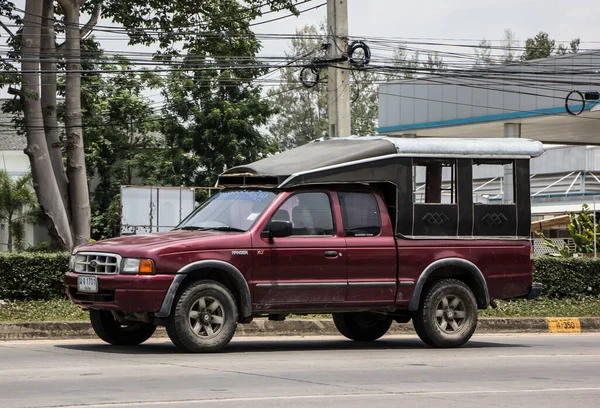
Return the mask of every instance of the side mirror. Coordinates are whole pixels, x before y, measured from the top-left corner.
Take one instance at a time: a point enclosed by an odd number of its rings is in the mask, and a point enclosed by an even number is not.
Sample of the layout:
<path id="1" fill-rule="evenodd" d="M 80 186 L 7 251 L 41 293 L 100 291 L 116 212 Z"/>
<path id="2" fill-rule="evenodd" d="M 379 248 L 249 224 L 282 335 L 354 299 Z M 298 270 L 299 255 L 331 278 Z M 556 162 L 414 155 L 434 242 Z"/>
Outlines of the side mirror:
<path id="1" fill-rule="evenodd" d="M 276 220 L 271 220 L 265 230 L 261 232 L 261 237 L 270 239 L 274 238 L 278 238 L 287 237 L 292 235 L 292 225 L 290 221 Z"/>

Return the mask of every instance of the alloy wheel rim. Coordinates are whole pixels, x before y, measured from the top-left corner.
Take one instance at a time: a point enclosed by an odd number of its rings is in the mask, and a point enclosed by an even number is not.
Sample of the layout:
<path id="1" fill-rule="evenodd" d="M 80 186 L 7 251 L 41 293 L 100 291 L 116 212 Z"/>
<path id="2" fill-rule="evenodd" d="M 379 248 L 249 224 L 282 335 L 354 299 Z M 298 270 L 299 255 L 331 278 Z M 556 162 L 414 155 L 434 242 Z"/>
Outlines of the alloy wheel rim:
<path id="1" fill-rule="evenodd" d="M 435 312 L 436 322 L 440 330 L 448 334 L 455 334 L 463 328 L 467 318 L 467 313 L 465 303 L 461 297 L 454 295 L 446 295 L 441 298 L 437 304 Z"/>
<path id="2" fill-rule="evenodd" d="M 206 339 L 217 336 L 221 331 L 225 321 L 225 317 L 223 305 L 218 300 L 213 297 L 208 296 L 204 296 L 199 298 L 193 303 L 188 315 L 188 320 L 191 330 L 197 336 Z"/>

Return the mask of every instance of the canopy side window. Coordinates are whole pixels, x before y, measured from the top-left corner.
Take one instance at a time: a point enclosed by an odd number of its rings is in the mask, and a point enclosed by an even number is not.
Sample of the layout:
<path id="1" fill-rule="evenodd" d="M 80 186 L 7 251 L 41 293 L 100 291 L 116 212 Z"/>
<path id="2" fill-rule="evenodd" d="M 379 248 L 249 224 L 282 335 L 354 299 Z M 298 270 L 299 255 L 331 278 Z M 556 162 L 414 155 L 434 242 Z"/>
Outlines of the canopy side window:
<path id="1" fill-rule="evenodd" d="M 413 158 L 413 181 L 413 202 L 414 210 L 412 230 L 412 235 L 419 236 L 456 236 L 458 224 L 457 185 L 457 168 L 455 159 L 423 158 Z"/>
<path id="2" fill-rule="evenodd" d="M 481 159 L 475 159 L 473 163 L 473 179 L 472 188 L 474 207 L 473 211 L 474 215 L 473 236 L 517 236 L 517 218 L 515 164 L 515 160 Z"/>

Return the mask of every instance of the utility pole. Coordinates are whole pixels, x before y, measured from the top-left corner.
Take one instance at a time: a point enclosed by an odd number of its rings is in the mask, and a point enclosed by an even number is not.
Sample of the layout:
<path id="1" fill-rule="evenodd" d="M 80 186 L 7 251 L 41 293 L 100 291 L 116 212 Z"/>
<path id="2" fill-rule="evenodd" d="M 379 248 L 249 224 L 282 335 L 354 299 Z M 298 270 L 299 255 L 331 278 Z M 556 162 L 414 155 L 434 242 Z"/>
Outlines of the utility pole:
<path id="1" fill-rule="evenodd" d="M 346 137 L 351 135 L 350 109 L 350 74 L 348 60 L 341 62 L 333 62 L 328 69 L 328 102 L 329 138 L 340 137 Z M 347 55 L 348 23 L 348 11 L 347 0 L 327 0 L 327 21 L 329 46 L 328 53 L 329 60 L 334 60 Z"/>

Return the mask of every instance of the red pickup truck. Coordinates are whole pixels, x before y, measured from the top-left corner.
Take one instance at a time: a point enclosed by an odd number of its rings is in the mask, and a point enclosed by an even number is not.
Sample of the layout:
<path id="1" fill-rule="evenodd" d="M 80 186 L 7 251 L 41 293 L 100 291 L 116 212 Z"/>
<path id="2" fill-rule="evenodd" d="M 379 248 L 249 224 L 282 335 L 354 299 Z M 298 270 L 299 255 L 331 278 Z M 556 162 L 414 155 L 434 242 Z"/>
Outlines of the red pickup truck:
<path id="1" fill-rule="evenodd" d="M 157 325 L 165 325 L 169 336 L 177 347 L 194 352 L 220 351 L 231 340 L 237 325 L 262 316 L 281 321 L 289 314 L 332 313 L 335 325 L 344 336 L 357 341 L 373 341 L 385 334 L 393 322 L 406 323 L 412 319 L 418 336 L 433 347 L 457 347 L 468 341 L 476 329 L 477 310 L 486 308 L 497 299 L 540 296 L 541 286 L 532 282 L 533 265 L 530 226 L 529 159 L 544 152 L 540 143 L 525 140 L 393 139 L 374 137 L 320 141 L 224 172 L 218 182 L 225 188 L 194 211 L 174 231 L 104 240 L 75 248 L 65 280 L 66 291 L 75 304 L 90 310 L 91 323 L 99 338 L 116 345 L 136 345 L 150 338 Z M 497 203 L 489 196 L 486 202 L 474 199 L 473 170 L 478 166 L 500 166 L 512 180 L 505 181 L 511 191 Z"/>

